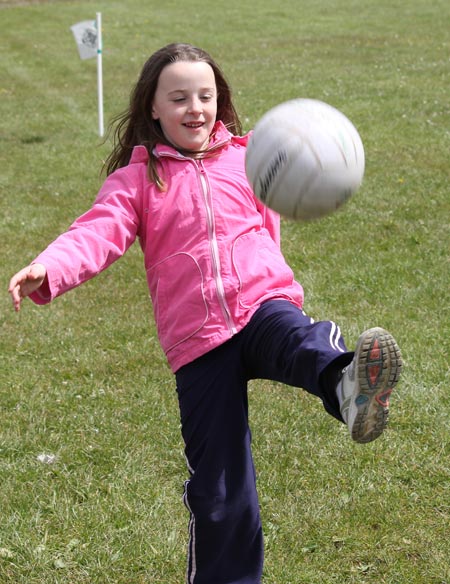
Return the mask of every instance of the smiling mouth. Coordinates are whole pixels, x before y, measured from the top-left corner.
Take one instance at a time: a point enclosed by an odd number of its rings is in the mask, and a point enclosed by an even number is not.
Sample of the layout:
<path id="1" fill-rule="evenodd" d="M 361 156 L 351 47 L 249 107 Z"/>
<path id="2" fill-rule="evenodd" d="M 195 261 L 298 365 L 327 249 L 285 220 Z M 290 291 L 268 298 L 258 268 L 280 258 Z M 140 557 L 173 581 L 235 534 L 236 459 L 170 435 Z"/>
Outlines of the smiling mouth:
<path id="1" fill-rule="evenodd" d="M 190 122 L 192 123 L 188 123 L 182 124 L 186 127 L 192 129 L 196 129 L 202 127 L 204 124 L 204 122 Z"/>

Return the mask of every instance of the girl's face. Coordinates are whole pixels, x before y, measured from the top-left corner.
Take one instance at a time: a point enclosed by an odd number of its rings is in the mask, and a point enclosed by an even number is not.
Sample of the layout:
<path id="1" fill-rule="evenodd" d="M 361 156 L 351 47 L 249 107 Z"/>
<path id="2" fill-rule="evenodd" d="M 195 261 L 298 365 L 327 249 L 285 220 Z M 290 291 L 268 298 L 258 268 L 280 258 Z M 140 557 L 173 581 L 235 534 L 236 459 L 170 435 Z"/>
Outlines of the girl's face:
<path id="1" fill-rule="evenodd" d="M 175 147 L 180 149 L 201 151 L 207 148 L 211 131 L 216 121 L 217 107 L 217 91 L 213 69 L 208 63 L 202 62 L 179 61 L 169 64 L 161 71 L 152 106 L 152 118 L 159 121 L 164 135 Z"/>

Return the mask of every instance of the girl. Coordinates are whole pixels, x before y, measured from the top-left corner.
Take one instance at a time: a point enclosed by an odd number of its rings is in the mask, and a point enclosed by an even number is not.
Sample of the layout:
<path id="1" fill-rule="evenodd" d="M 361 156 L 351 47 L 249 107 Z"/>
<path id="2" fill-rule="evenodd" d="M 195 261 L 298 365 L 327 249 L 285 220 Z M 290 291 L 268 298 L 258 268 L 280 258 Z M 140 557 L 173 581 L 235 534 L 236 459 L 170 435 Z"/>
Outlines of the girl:
<path id="1" fill-rule="evenodd" d="M 321 399 L 327 412 L 346 424 L 354 441 L 367 442 L 379 437 L 387 422 L 389 397 L 401 371 L 400 351 L 392 335 L 378 327 L 362 333 L 354 353 L 347 350 L 338 326 L 331 321 L 315 322 L 302 311 L 303 291 L 281 254 L 279 217 L 256 200 L 245 176 L 244 159 L 248 136 L 240 137 L 241 125 L 233 105 L 229 87 L 219 67 L 206 52 L 187 44 L 171 44 L 158 51 L 147 61 L 132 94 L 128 111 L 116 120 L 115 146 L 106 164 L 108 175 L 93 205 L 27 267 L 12 277 L 9 289 L 16 312 L 27 295 L 37 304 L 44 304 L 96 275 L 124 254 L 138 236 L 144 255 L 146 272 L 159 338 L 176 379 L 186 457 L 190 478 L 185 482 L 184 501 L 190 513 L 187 582 L 191 584 L 260 584 L 263 564 L 263 544 L 248 419 L 247 384 L 250 379 L 267 378 L 303 388 Z"/>

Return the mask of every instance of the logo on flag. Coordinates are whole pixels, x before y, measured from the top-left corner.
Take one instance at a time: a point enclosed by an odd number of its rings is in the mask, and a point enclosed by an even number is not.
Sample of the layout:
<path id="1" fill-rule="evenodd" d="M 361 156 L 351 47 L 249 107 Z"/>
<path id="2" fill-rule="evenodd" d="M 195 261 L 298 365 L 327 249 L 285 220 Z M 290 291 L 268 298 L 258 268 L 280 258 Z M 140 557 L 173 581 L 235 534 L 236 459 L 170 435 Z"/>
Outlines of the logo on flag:
<path id="1" fill-rule="evenodd" d="M 95 57 L 97 55 L 98 35 L 98 31 L 96 25 L 96 21 L 89 20 L 80 22 L 70 27 L 76 41 L 79 53 L 81 59 L 87 59 Z"/>

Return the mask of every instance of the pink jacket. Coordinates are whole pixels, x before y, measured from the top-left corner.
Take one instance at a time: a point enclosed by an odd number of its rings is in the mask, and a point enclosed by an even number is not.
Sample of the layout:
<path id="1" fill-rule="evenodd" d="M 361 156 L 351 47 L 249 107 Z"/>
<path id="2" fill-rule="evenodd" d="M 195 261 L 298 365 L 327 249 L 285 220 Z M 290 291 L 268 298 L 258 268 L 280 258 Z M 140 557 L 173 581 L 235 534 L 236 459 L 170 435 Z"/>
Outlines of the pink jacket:
<path id="1" fill-rule="evenodd" d="M 33 261 L 46 265 L 48 282 L 30 297 L 38 304 L 44 304 L 95 276 L 124 254 L 138 236 L 144 255 L 147 278 L 160 342 L 173 371 L 226 341 L 243 328 L 261 303 L 269 299 L 285 297 L 301 308 L 303 301 L 303 290 L 294 278 L 280 251 L 280 235 L 279 216 L 265 207 L 255 197 L 245 175 L 245 149 L 248 137 L 233 137 L 219 121 L 213 141 L 221 146 L 216 155 L 199 159 L 186 158 L 174 149 L 161 145 L 156 148 L 161 174 L 167 185 L 167 190 L 162 192 L 148 180 L 147 168 L 148 156 L 145 146 L 135 146 L 129 165 L 117 170 L 106 179 L 91 209 L 80 217 L 42 253 Z"/>

